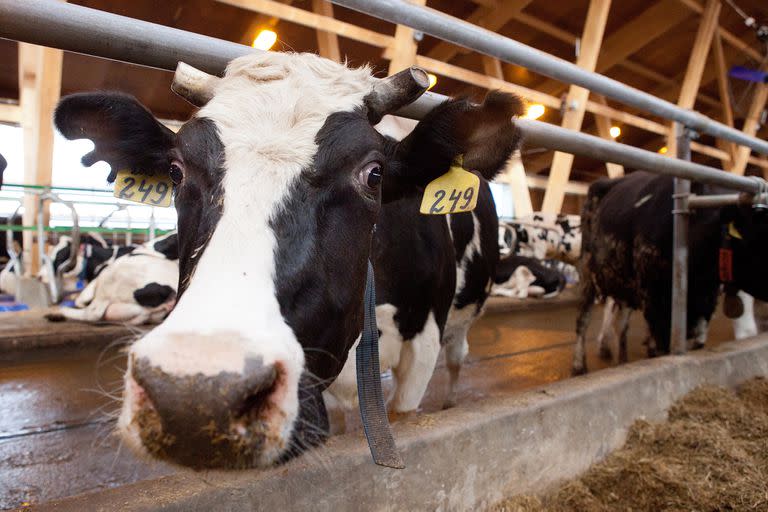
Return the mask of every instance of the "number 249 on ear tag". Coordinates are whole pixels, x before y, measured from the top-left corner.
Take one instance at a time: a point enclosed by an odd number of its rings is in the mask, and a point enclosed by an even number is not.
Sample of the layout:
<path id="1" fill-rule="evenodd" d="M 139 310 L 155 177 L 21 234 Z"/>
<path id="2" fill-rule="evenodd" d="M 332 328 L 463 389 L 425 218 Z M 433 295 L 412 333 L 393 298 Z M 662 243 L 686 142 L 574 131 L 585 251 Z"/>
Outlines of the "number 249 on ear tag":
<path id="1" fill-rule="evenodd" d="M 132 173 L 130 170 L 122 170 L 117 173 L 114 190 L 114 197 L 138 203 L 161 207 L 170 207 L 173 187 L 170 177 L 158 176 L 150 176 Z"/>
<path id="2" fill-rule="evenodd" d="M 425 189 L 420 208 L 421 214 L 436 215 L 468 212 L 475 209 L 479 190 L 479 178 L 459 165 L 453 164 L 448 172 L 429 183 Z"/>

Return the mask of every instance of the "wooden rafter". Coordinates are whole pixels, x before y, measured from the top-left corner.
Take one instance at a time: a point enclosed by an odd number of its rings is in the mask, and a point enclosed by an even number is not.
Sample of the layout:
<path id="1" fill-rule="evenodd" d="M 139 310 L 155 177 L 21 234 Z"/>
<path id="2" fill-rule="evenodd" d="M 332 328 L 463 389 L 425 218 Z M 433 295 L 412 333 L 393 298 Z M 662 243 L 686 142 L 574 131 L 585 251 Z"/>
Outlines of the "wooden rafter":
<path id="1" fill-rule="evenodd" d="M 730 127 L 734 127 L 734 117 L 729 90 L 728 77 L 728 66 L 724 52 L 719 29 L 713 36 L 713 42 L 712 51 L 717 73 L 717 78 L 719 95 L 722 107 L 723 122 Z M 736 147 L 733 143 L 722 140 L 717 140 L 718 146 L 729 154 L 732 160 L 736 154 Z M 723 161 L 723 168 L 729 170 L 729 161 Z"/>
<path id="2" fill-rule="evenodd" d="M 690 11 L 686 9 L 675 0 L 661 0 L 651 6 L 618 29 L 612 34 L 605 38 L 602 51 L 597 63 L 595 71 L 602 73 L 606 72 L 656 39 L 690 17 Z M 558 96 L 567 86 L 556 80 L 548 80 L 536 87 L 545 92 Z"/>
<path id="3" fill-rule="evenodd" d="M 591 71 L 595 68 L 602 43 L 609 10 L 611 4 L 611 0 L 591 0 L 588 11 L 582 39 L 581 50 L 576 63 L 579 67 Z M 563 203 L 565 186 L 568 181 L 574 157 L 571 153 L 555 152 L 552 163 L 548 185 L 543 200 L 542 211 L 546 213 L 559 213 Z M 579 131 L 582 125 L 589 93 L 587 89 L 572 85 L 569 89 L 566 104 L 568 109 L 563 117 L 561 126 L 567 129 Z"/>
<path id="4" fill-rule="evenodd" d="M 404 25 L 397 25 L 394 38 L 394 42 L 391 48 L 391 56 L 388 70 L 388 74 L 391 75 L 415 64 L 418 47 L 418 43 L 414 38 L 414 30 Z M 427 0 L 411 0 L 411 3 L 418 5 L 425 5 Z"/>
<path id="5" fill-rule="evenodd" d="M 760 83 L 755 85 L 755 90 L 751 104 L 744 123 L 743 132 L 749 136 L 755 136 L 760 125 L 760 118 L 763 111 L 766 107 L 766 102 L 768 99 L 768 84 Z M 732 173 L 743 175 L 746 169 L 747 163 L 752 162 L 750 158 L 751 149 L 747 147 L 739 146 L 731 169 Z M 765 160 L 755 159 L 755 163 L 762 162 Z"/>
<path id="6" fill-rule="evenodd" d="M 595 115 L 595 118 L 598 134 L 602 138 L 611 140 L 610 130 L 612 125 L 612 121 L 609 116 L 599 115 Z M 608 176 L 612 178 L 618 177 L 624 175 L 624 167 L 618 164 L 609 162 L 605 162 L 605 164 Z M 593 94 L 594 100 L 601 104 L 606 105 L 607 103 L 604 97 L 599 95 Z"/>
<path id="7" fill-rule="evenodd" d="M 341 56 L 338 39 L 335 33 L 320 29 L 316 30 L 319 54 L 324 57 L 337 62 L 341 62 Z M 330 18 L 334 18 L 333 9 L 333 4 L 326 0 L 312 0 L 312 8 L 314 13 Z"/>
<path id="8" fill-rule="evenodd" d="M 693 108 L 702 79 L 705 66 L 714 35 L 718 27 L 719 14 L 721 9 L 720 0 L 708 0 L 707 4 L 697 31 L 685 75 L 681 87 L 677 105 L 682 108 L 689 109 Z M 675 130 L 670 127 L 670 135 L 668 139 L 668 155 L 675 158 L 677 149 Z"/>
<path id="9" fill-rule="evenodd" d="M 498 31 L 525 8 L 533 0 L 506 0 L 498 3 L 495 7 L 483 6 L 477 8 L 471 15 L 467 17 L 466 21 L 473 24 L 478 25 L 492 31 Z M 453 58 L 460 50 L 460 48 L 450 43 L 442 41 L 427 53 L 427 57 L 447 62 Z"/>
<path id="10" fill-rule="evenodd" d="M 515 20 L 538 30 L 559 40 L 568 44 L 574 45 L 579 37 L 548 22 L 534 17 L 525 13 L 519 13 L 515 18 Z M 619 66 L 651 80 L 667 86 L 676 86 L 677 82 L 670 78 L 641 64 L 627 58 L 617 63 Z M 700 93 L 697 98 L 704 103 L 714 107 L 719 107 L 720 103 L 718 99 L 712 97 L 705 94 Z"/>

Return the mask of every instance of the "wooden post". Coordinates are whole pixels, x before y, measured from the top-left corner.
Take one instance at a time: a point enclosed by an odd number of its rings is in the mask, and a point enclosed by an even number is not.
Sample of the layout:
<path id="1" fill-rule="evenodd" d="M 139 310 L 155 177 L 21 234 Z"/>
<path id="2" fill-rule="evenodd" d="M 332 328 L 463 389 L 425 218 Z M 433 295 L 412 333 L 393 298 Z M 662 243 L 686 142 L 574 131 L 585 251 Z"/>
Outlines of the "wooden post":
<path id="1" fill-rule="evenodd" d="M 603 138 L 608 140 L 612 140 L 610 133 L 612 122 L 611 118 L 599 114 L 595 114 L 595 120 L 598 131 L 598 135 Z M 624 175 L 624 168 L 622 165 L 608 162 L 605 162 L 607 173 L 609 177 L 614 178 L 619 177 Z M 605 97 L 593 93 L 593 96 L 598 103 L 605 105 L 607 104 Z"/>
<path id="2" fill-rule="evenodd" d="M 24 157 L 24 184 L 51 185 L 54 134 L 53 121 L 53 112 L 60 96 L 63 52 L 58 50 L 19 42 L 19 80 L 21 115 L 21 124 L 23 129 Z M 26 270 L 34 275 L 39 269 L 37 250 L 32 231 L 24 231 L 24 261 Z M 37 218 L 37 201 L 35 196 L 27 195 L 24 201 L 25 211 L 23 217 L 23 226 L 35 226 Z M 44 214 L 44 222 L 47 226 L 49 215 L 46 207 Z"/>
<path id="3" fill-rule="evenodd" d="M 677 103 L 682 108 L 690 109 L 694 107 L 696 98 L 702 79 L 703 74 L 713 37 L 718 27 L 718 20 L 721 7 L 720 0 L 708 0 L 696 35 Z M 670 132 L 668 138 L 668 155 L 677 156 L 677 138 L 674 127 L 674 123 L 670 123 Z"/>
<path id="4" fill-rule="evenodd" d="M 316 32 L 317 35 L 318 49 L 321 56 L 337 62 L 341 62 L 341 55 L 339 47 L 338 37 L 335 33 L 327 31 L 318 28 Z M 331 18 L 334 18 L 333 9 L 333 4 L 326 0 L 312 0 L 312 8 L 314 13 Z"/>
<path id="5" fill-rule="evenodd" d="M 394 41 L 392 48 L 392 54 L 387 74 L 392 75 L 415 64 L 418 44 L 413 38 L 414 30 L 409 27 L 402 25 L 398 25 L 395 32 Z M 411 3 L 422 6 L 426 4 L 426 0 L 411 0 Z"/>
<path id="6" fill-rule="evenodd" d="M 607 0 L 591 0 L 582 38 L 581 51 L 576 64 L 586 70 L 594 71 L 600 50 L 611 1 Z M 559 213 L 564 199 L 564 188 L 568 181 L 574 157 L 570 154 L 559 152 L 555 152 L 552 163 L 548 185 L 544 197 L 542 211 L 546 213 Z M 580 131 L 582 125 L 589 93 L 587 89 L 571 85 L 566 100 L 567 110 L 561 124 L 563 128 Z"/>
<path id="7" fill-rule="evenodd" d="M 728 83 L 728 65 L 725 56 L 720 32 L 718 29 L 713 36 L 713 51 L 715 64 L 717 69 L 717 77 L 720 102 L 722 106 L 723 122 L 730 127 L 734 127 L 734 118 Z M 718 145 L 729 154 L 730 158 L 727 160 L 723 159 L 723 168 L 729 170 L 735 157 L 736 149 L 735 145 L 729 141 L 719 140 Z"/>
<path id="8" fill-rule="evenodd" d="M 754 136 L 757 132 L 762 111 L 766 108 L 766 101 L 768 98 L 768 84 L 760 83 L 756 85 L 752 102 L 751 104 L 744 123 L 743 132 L 750 136 Z M 743 146 L 739 146 L 735 156 L 731 171 L 736 174 L 743 175 L 749 160 L 751 149 Z"/>

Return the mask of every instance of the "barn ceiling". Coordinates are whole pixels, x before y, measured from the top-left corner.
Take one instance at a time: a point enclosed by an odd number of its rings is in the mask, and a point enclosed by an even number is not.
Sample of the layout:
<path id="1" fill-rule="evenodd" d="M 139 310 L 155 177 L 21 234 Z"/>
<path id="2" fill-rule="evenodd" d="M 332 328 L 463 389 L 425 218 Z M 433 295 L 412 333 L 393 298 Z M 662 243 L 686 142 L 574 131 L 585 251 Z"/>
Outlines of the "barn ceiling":
<path id="1" fill-rule="evenodd" d="M 597 67 L 607 76 L 672 101 L 676 101 L 700 21 L 701 0 L 623 0 L 612 3 Z M 280 36 L 275 50 L 318 52 L 317 33 L 314 29 L 213 0 L 131 0 L 77 0 L 72 3 L 232 41 L 248 44 L 260 28 L 272 27 Z M 429 0 L 427 6 L 470 21 L 491 20 L 500 25 L 497 32 L 569 61 L 575 61 L 577 40 L 583 31 L 589 0 L 570 0 L 566 2 L 505 0 Z M 135 95 L 158 116 L 165 119 L 186 119 L 193 110 L 170 91 L 171 73 L 82 55 L 65 53 L 63 65 L 62 94 L 91 90 L 119 90 Z M 755 59 L 765 53 L 765 48 L 730 5 L 723 3 L 719 19 L 721 30 L 731 33 L 734 39 L 723 44 L 726 64 L 758 67 L 761 63 Z M 418 54 L 477 73 L 485 75 L 483 56 L 427 36 L 419 43 Z M 386 74 L 388 63 L 382 48 L 339 36 L 340 53 L 353 65 L 371 64 L 379 74 Z M 18 53 L 16 43 L 0 39 L 0 98 L 18 100 Z M 568 91 L 566 85 L 511 64 L 502 64 L 503 80 L 558 97 Z M 723 111 L 718 89 L 716 68 L 710 51 L 695 109 L 722 121 Z M 334 5 L 334 18 L 389 36 L 395 33 L 395 25 Z M 665 145 L 662 136 L 628 124 L 613 122 L 622 128 L 621 142 L 653 150 Z M 737 129 L 741 125 L 751 102 L 753 87 L 744 82 L 728 80 Z M 487 89 L 440 74 L 434 91 L 449 95 L 483 95 Z M 572 180 L 591 181 L 606 174 L 604 164 L 577 157 L 571 176 Z M 531 149 L 523 155 L 527 173 L 547 176 L 552 154 Z M 768 3 L 763 0 L 735 0 L 739 7 L 759 21 L 768 22 Z M 496 9 L 506 1 L 515 1 L 526 7 L 510 19 L 496 16 Z M 312 0 L 282 0 L 284 4 L 308 11 L 312 11 Z M 583 131 L 596 134 L 595 117 L 588 113 L 583 124 Z M 542 120 L 559 124 L 561 113 L 549 107 Z M 609 101 L 609 106 L 656 121 L 660 120 Z M 719 167 L 719 160 L 699 154 L 695 160 Z M 768 138 L 768 129 L 764 126 L 757 136 Z M 704 138 L 698 142 L 714 146 L 714 141 Z"/>

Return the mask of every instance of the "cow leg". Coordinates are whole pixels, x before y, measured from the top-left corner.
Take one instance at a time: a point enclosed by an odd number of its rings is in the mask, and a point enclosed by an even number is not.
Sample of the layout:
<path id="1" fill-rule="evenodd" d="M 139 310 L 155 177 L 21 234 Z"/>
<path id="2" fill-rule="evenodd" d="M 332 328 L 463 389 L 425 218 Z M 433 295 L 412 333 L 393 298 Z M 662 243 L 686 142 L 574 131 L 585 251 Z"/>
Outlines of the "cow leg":
<path id="1" fill-rule="evenodd" d="M 596 292 L 594 286 L 588 276 L 585 276 L 579 308 L 576 327 L 577 337 L 574 352 L 572 370 L 572 375 L 581 375 L 587 373 L 585 338 L 596 296 Z"/>
<path id="2" fill-rule="evenodd" d="M 75 300 L 75 305 L 79 308 L 84 308 L 88 306 L 94 299 L 98 285 L 98 281 L 94 280 L 88 284 L 78 296 Z"/>
<path id="3" fill-rule="evenodd" d="M 739 340 L 757 335 L 758 328 L 755 316 L 755 302 L 752 296 L 740 290 L 737 294 L 741 300 L 744 308 L 741 316 L 737 317 L 732 320 L 735 339 Z"/>
<path id="4" fill-rule="evenodd" d="M 405 341 L 402 346 L 399 363 L 394 369 L 394 375 L 396 379 L 396 386 L 391 404 L 391 410 L 397 415 L 417 410 L 434 370 L 440 349 L 440 334 L 439 329 L 432 313 L 430 313 L 422 331 L 410 340 Z"/>
<path id="5" fill-rule="evenodd" d="M 106 302 L 93 302 L 87 307 L 83 309 L 64 307 L 58 309 L 61 315 L 68 319 L 84 322 L 98 322 L 104 319 L 106 309 L 110 305 Z"/>
<path id="6" fill-rule="evenodd" d="M 708 331 L 709 325 L 708 321 L 704 317 L 700 317 L 697 322 L 694 332 L 693 348 L 694 350 L 703 348 L 705 346 L 708 335 Z"/>
<path id="7" fill-rule="evenodd" d="M 476 316 L 474 313 L 477 309 L 473 303 L 460 310 L 451 308 L 445 329 L 443 338 L 445 345 L 445 351 L 446 365 L 449 371 L 449 383 L 448 392 L 442 408 L 449 408 L 455 406 L 456 402 L 456 390 L 460 372 L 462 366 L 465 358 L 468 353 L 468 347 L 467 334 Z"/>
<path id="8" fill-rule="evenodd" d="M 632 311 L 630 307 L 623 306 L 619 314 L 619 322 L 620 328 L 618 361 L 621 365 L 628 361 L 627 339 L 629 325 L 629 321 Z"/>
<path id="9" fill-rule="evenodd" d="M 614 343 L 616 337 L 616 333 L 614 329 L 614 319 L 616 314 L 617 304 L 613 298 L 608 297 L 605 302 L 601 327 L 597 338 L 599 350 L 599 357 L 604 360 L 610 361 L 613 357 L 611 347 Z"/>

